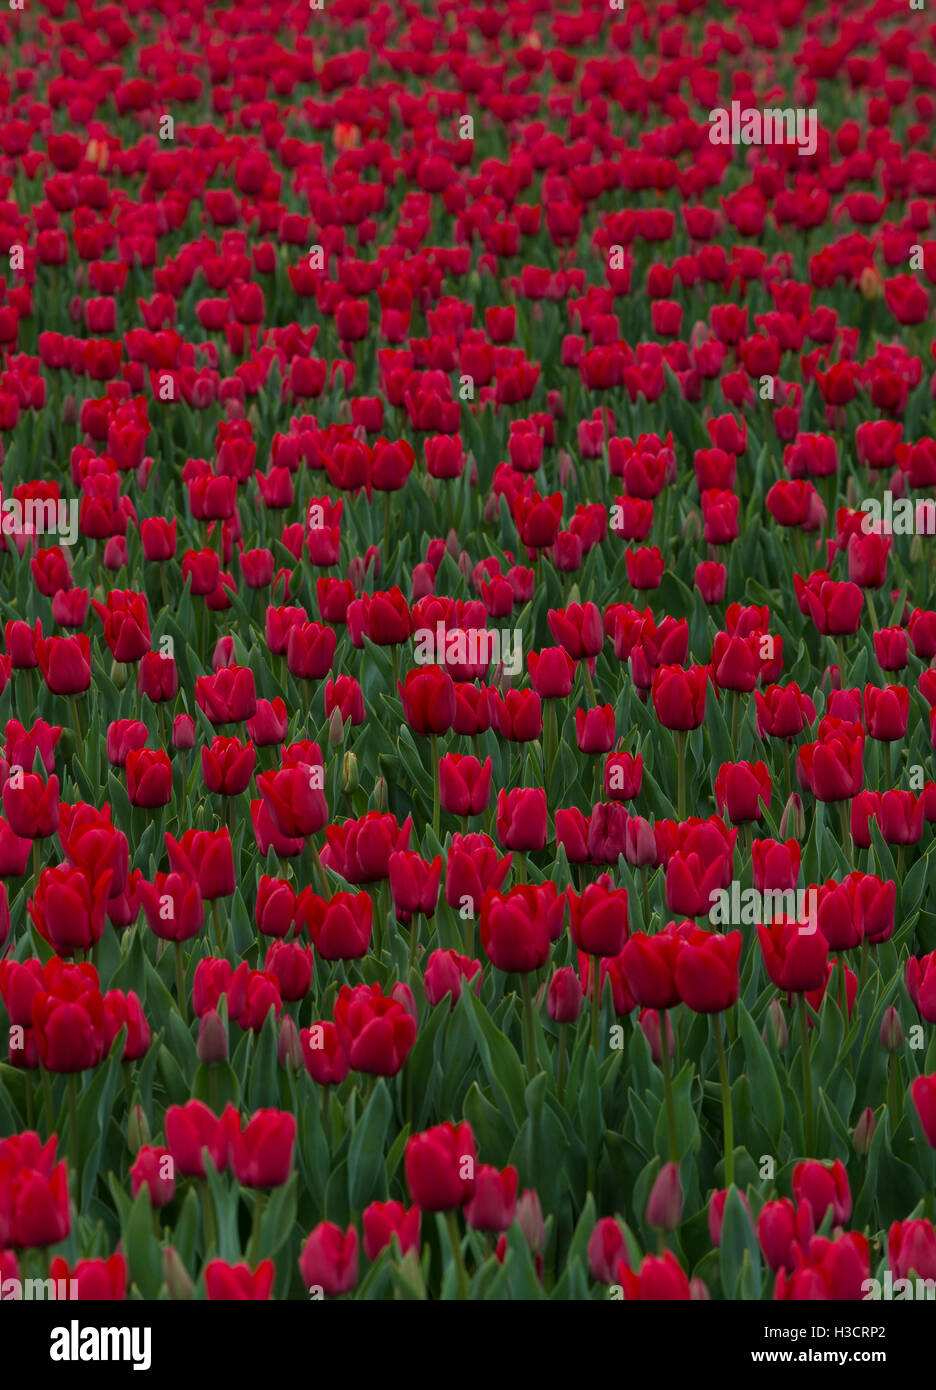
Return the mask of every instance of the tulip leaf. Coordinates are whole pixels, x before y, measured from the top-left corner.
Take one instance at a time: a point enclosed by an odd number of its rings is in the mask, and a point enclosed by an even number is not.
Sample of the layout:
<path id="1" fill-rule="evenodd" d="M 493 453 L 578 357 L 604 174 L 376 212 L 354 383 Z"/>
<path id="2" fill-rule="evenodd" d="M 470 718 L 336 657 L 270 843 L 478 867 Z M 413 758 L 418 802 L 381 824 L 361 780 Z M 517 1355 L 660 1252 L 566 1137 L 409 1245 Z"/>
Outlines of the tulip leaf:
<path id="1" fill-rule="evenodd" d="M 349 1207 L 352 1212 L 359 1212 L 373 1200 L 386 1200 L 386 1180 L 384 1170 L 385 1144 L 393 1107 L 387 1086 L 383 1078 L 379 1078 L 361 1117 L 352 1133 L 348 1156 L 348 1193 Z"/>

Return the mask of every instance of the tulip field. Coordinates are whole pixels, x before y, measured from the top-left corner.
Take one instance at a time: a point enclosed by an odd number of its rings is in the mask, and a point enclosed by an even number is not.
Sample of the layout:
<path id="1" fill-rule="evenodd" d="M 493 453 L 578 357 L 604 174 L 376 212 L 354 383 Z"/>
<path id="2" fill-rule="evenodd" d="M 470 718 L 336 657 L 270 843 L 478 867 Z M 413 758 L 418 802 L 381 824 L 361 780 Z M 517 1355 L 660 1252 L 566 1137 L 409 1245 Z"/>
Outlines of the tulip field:
<path id="1" fill-rule="evenodd" d="M 936 1298 L 936 342 L 936 15 L 919 0 L 478 0 L 0 1 L 0 1300 L 284 1300 L 869 1301 Z"/>

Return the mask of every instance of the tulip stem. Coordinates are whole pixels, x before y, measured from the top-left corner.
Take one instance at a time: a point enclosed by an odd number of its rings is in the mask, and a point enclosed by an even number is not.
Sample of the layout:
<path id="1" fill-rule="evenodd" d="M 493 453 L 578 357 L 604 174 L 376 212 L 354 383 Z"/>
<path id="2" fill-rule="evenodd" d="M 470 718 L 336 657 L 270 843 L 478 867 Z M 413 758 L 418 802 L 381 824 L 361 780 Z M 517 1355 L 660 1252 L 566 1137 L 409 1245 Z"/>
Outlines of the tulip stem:
<path id="1" fill-rule="evenodd" d="M 535 1036 L 532 986 L 530 972 L 524 972 L 521 977 L 522 985 L 524 1020 L 524 1035 L 526 1058 L 526 1065 L 529 1078 L 534 1075 L 536 1068 Z"/>
<path id="2" fill-rule="evenodd" d="M 518 884 L 526 884 L 527 880 L 527 856 L 525 851 L 516 851 L 516 880 Z"/>
<path id="3" fill-rule="evenodd" d="M 184 1026 L 188 1029 L 188 1020 L 187 1001 L 185 992 L 183 947 L 181 941 L 175 941 L 174 947 L 176 983 L 178 998 L 178 1005 Z"/>
<path id="4" fill-rule="evenodd" d="M 806 1157 L 811 1157 L 814 1145 L 814 1125 L 808 1013 L 805 993 L 799 992 L 797 999 L 799 1018 L 802 1062 L 804 1115 L 804 1132 Z"/>
<path id="5" fill-rule="evenodd" d="M 732 690 L 731 718 L 731 726 L 730 739 L 732 751 L 735 755 L 737 752 L 737 745 L 738 731 L 740 719 L 740 693 L 736 690 Z"/>
<path id="6" fill-rule="evenodd" d="M 889 1058 L 889 1098 L 890 1120 L 890 1131 L 892 1138 L 901 1120 L 901 1113 L 899 1079 L 899 1066 L 897 1054 L 892 1052 Z"/>
<path id="7" fill-rule="evenodd" d="M 686 757 L 688 734 L 683 730 L 676 730 L 673 735 L 676 743 L 678 776 L 677 785 L 677 813 L 680 823 L 686 819 Z"/>
<path id="8" fill-rule="evenodd" d="M 469 1287 L 468 1278 L 461 1247 L 461 1240 L 456 1211 L 448 1210 L 446 1217 L 456 1266 L 458 1285 L 458 1296 L 460 1300 L 467 1300 L 469 1296 Z"/>
<path id="9" fill-rule="evenodd" d="M 872 630 L 879 631 L 879 623 L 874 604 L 872 592 L 871 588 L 865 588 L 865 596 L 871 622 Z"/>
<path id="10" fill-rule="evenodd" d="M 80 1180 L 80 1155 L 77 1104 L 77 1074 L 73 1072 L 68 1075 L 67 1088 L 69 1123 L 69 1160 L 73 1174 L 76 1180 Z"/>
<path id="11" fill-rule="evenodd" d="M 592 707 L 598 707 L 598 699 L 594 683 L 589 668 L 589 657 L 582 657 L 580 663 L 583 673 L 585 684 Z"/>
<path id="12" fill-rule="evenodd" d="M 852 840 L 848 807 L 851 803 L 844 800 L 839 801 L 843 848 L 847 863 L 851 868 L 853 859 Z"/>
<path id="13" fill-rule="evenodd" d="M 789 801 L 791 789 L 790 752 L 791 740 L 788 738 L 782 738 L 784 774 L 785 803 Z"/>
<path id="14" fill-rule="evenodd" d="M 34 1109 L 34 1098 L 32 1074 L 28 1069 L 24 1073 L 27 1129 L 31 1131 L 35 1130 Z"/>
<path id="15" fill-rule="evenodd" d="M 563 1100 L 567 1066 L 567 1024 L 563 1022 L 559 1027 L 558 1071 L 557 1080 L 557 1097 L 560 1105 L 564 1104 Z"/>
<path id="16" fill-rule="evenodd" d="M 645 932 L 649 931 L 650 917 L 650 907 L 648 885 L 648 870 L 645 864 L 641 866 L 641 877 L 643 908 L 644 914 L 643 929 Z"/>
<path id="17" fill-rule="evenodd" d="M 430 736 L 431 742 L 433 786 L 433 819 L 432 823 L 434 836 L 438 841 L 440 832 L 440 815 L 441 811 L 440 798 L 439 765 L 439 756 L 438 735 L 433 731 Z"/>
<path id="18" fill-rule="evenodd" d="M 255 1265 L 259 1259 L 259 1255 L 264 1197 L 262 1189 L 256 1189 L 252 1217 L 251 1231 L 246 1258 L 249 1265 Z"/>
<path id="19" fill-rule="evenodd" d="M 889 790 L 892 785 L 891 750 L 891 745 L 889 741 L 884 741 L 883 745 L 884 765 L 884 778 L 885 784 L 884 789 Z"/>
<path id="20" fill-rule="evenodd" d="M 545 773 L 544 786 L 548 794 L 548 786 L 551 781 L 553 767 L 556 755 L 558 742 L 558 724 L 555 698 L 546 698 L 545 703 Z"/>
<path id="21" fill-rule="evenodd" d="M 47 1140 L 55 1131 L 55 1116 L 53 1112 L 53 1100 L 50 1073 L 45 1066 L 40 1065 L 40 1070 L 46 1125 L 46 1136 Z"/>
<path id="22" fill-rule="evenodd" d="M 725 1185 L 730 1188 L 734 1181 L 734 1160 L 733 1121 L 729 1075 L 722 1031 L 721 1016 L 715 1012 L 711 1017 L 713 1034 L 715 1039 L 722 1095 L 724 1141 L 725 1155 Z"/>
<path id="23" fill-rule="evenodd" d="M 846 679 L 845 672 L 845 658 L 844 645 L 841 637 L 835 637 L 835 644 L 838 657 L 838 662 L 842 688 L 844 688 Z"/>
<path id="24" fill-rule="evenodd" d="M 417 950 L 419 942 L 419 913 L 414 911 L 410 931 L 409 970 L 413 971 L 415 967 Z"/>
<path id="25" fill-rule="evenodd" d="M 594 954 L 591 961 L 593 974 L 592 987 L 592 1003 L 591 1038 L 593 1051 L 598 1059 L 601 1004 L 601 958 Z"/>
<path id="26" fill-rule="evenodd" d="M 668 1017 L 666 1009 L 659 1009 L 658 1014 L 660 1029 L 661 1066 L 663 1077 L 670 1161 L 674 1163 L 679 1163 L 675 1106 L 672 1092 L 671 1067 L 667 1021 Z"/>
<path id="27" fill-rule="evenodd" d="M 222 929 L 220 907 L 220 898 L 215 898 L 212 902 L 212 915 L 216 945 L 219 956 L 224 956 Z"/>
<path id="28" fill-rule="evenodd" d="M 76 694 L 69 695 L 69 703 L 74 731 L 76 748 L 80 745 L 81 739 L 81 725 L 79 705 Z"/>
<path id="29" fill-rule="evenodd" d="M 40 872 L 40 842 L 38 837 L 33 839 L 32 846 L 32 866 L 33 892 L 37 892 Z"/>
<path id="30" fill-rule="evenodd" d="M 207 1178 L 201 1178 L 199 1182 L 202 1204 L 204 1236 L 204 1252 L 205 1258 L 217 1242 L 217 1226 L 213 1202 Z"/>

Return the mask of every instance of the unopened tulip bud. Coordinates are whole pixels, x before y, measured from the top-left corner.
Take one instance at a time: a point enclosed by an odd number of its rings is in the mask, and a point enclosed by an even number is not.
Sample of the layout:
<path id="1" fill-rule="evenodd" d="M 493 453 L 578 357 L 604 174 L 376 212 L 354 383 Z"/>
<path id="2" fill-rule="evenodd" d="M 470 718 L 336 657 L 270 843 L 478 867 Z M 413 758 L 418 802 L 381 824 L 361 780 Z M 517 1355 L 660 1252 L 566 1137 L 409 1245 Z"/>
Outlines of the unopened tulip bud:
<path id="1" fill-rule="evenodd" d="M 682 1195 L 678 1163 L 668 1162 L 660 1170 L 655 1180 L 648 1199 L 646 1211 L 646 1223 L 655 1229 L 672 1230 L 677 1229 L 682 1219 Z"/>
<path id="2" fill-rule="evenodd" d="M 879 1036 L 882 1047 L 890 1053 L 898 1052 L 904 1045 L 904 1032 L 899 1015 L 894 1006 L 889 1006 L 885 1011 L 882 1019 Z"/>
<path id="3" fill-rule="evenodd" d="M 655 1009 L 647 1008 L 641 1011 L 638 1021 L 643 1032 L 650 1046 L 653 1059 L 656 1065 L 661 1065 L 663 1059 L 661 1040 L 660 1013 Z M 667 1011 L 664 1011 L 669 1055 L 672 1056 L 674 1052 L 674 1035 Z"/>
<path id="4" fill-rule="evenodd" d="M 691 1301 L 711 1301 L 711 1296 L 710 1292 L 704 1281 L 698 1277 L 694 1277 L 689 1281 Z"/>
<path id="5" fill-rule="evenodd" d="M 206 1065 L 218 1064 L 227 1061 L 229 1053 L 227 1031 L 217 1011 L 211 1010 L 201 1016 L 196 1049 L 199 1060 Z"/>
<path id="6" fill-rule="evenodd" d="M 448 532 L 445 539 L 445 547 L 453 560 L 457 561 L 462 552 L 462 548 L 456 531 L 453 526 Z"/>
<path id="7" fill-rule="evenodd" d="M 384 814 L 387 813 L 389 801 L 388 794 L 388 789 L 386 778 L 380 776 L 375 783 L 372 798 L 373 808 Z"/>
<path id="8" fill-rule="evenodd" d="M 163 1247 L 163 1275 L 171 1300 L 183 1300 L 191 1298 L 194 1292 L 194 1284 L 177 1251 L 172 1245 Z"/>
<path id="9" fill-rule="evenodd" d="M 856 483 L 853 476 L 849 475 L 847 480 L 845 492 L 848 507 L 852 509 L 857 509 L 859 496 Z"/>
<path id="10" fill-rule="evenodd" d="M 532 1189 L 525 1189 L 517 1203 L 516 1218 L 531 1250 L 535 1253 L 543 1249 L 546 1237 L 542 1208 L 537 1192 Z"/>
<path id="11" fill-rule="evenodd" d="M 870 1107 L 866 1107 L 859 1118 L 853 1133 L 853 1142 L 855 1150 L 859 1155 L 866 1156 L 870 1149 L 877 1123 L 876 1117 Z"/>
<path id="12" fill-rule="evenodd" d="M 130 1111 L 127 1129 L 127 1139 L 128 1147 L 132 1153 L 136 1154 L 141 1147 L 150 1143 L 151 1135 L 147 1117 L 141 1105 L 134 1105 Z"/>
<path id="13" fill-rule="evenodd" d="M 393 985 L 390 993 L 392 998 L 403 1007 L 418 1025 L 419 1017 L 414 996 L 410 987 L 404 982 L 398 982 Z"/>
<path id="14" fill-rule="evenodd" d="M 344 735 L 344 725 L 340 708 L 336 706 L 330 713 L 328 727 L 328 740 L 330 745 L 335 746 L 342 743 Z"/>
<path id="15" fill-rule="evenodd" d="M 471 557 L 468 552 L 463 550 L 460 554 L 458 560 L 458 569 L 465 581 L 470 584 L 473 582 L 474 566 Z"/>
<path id="16" fill-rule="evenodd" d="M 79 409 L 77 401 L 74 395 L 70 393 L 66 396 L 62 406 L 62 419 L 64 423 L 71 424 L 76 423 L 79 417 Z"/>
<path id="17" fill-rule="evenodd" d="M 127 679 L 127 664 L 115 660 L 111 662 L 110 674 L 110 678 L 112 682 L 117 689 L 121 689 L 126 685 Z"/>
<path id="18" fill-rule="evenodd" d="M 303 1054 L 298 1030 L 295 1022 L 289 1014 L 283 1013 L 280 1029 L 277 1053 L 279 1066 L 289 1066 L 297 1070 L 303 1067 Z"/>
<path id="19" fill-rule="evenodd" d="M 357 756 L 351 751 L 347 751 L 344 755 L 342 762 L 341 787 L 344 794 L 349 795 L 357 789 L 359 782 Z"/>
<path id="20" fill-rule="evenodd" d="M 360 595 L 363 591 L 366 572 L 363 558 L 359 555 L 354 555 L 350 561 L 348 567 L 348 579 L 352 584 L 356 595 Z"/>
<path id="21" fill-rule="evenodd" d="M 558 450 L 558 473 L 560 488 L 577 486 L 577 472 L 571 455 L 565 450 Z"/>
<path id="22" fill-rule="evenodd" d="M 492 524 L 496 522 L 499 516 L 500 504 L 500 498 L 498 494 L 490 492 L 486 498 L 483 510 L 483 520 L 488 524 Z"/>
<path id="23" fill-rule="evenodd" d="M 805 814 L 801 797 L 798 793 L 792 792 L 787 802 L 781 817 L 780 828 L 780 837 L 782 841 L 792 838 L 802 842 L 806 835 Z"/>
<path id="24" fill-rule="evenodd" d="M 775 998 L 770 1001 L 767 1012 L 767 1020 L 763 1032 L 764 1041 L 767 1042 L 769 1033 L 773 1036 L 777 1048 L 781 1051 L 785 1050 L 789 1041 L 789 1033 L 782 1005 L 779 999 Z"/>
<path id="25" fill-rule="evenodd" d="M 909 559 L 911 564 L 915 566 L 922 562 L 926 553 L 923 540 L 919 533 L 915 533 L 912 538 L 909 551 Z"/>
<path id="26" fill-rule="evenodd" d="M 469 484 L 471 488 L 476 488 L 478 484 L 478 470 L 476 461 L 472 455 L 468 472 Z"/>

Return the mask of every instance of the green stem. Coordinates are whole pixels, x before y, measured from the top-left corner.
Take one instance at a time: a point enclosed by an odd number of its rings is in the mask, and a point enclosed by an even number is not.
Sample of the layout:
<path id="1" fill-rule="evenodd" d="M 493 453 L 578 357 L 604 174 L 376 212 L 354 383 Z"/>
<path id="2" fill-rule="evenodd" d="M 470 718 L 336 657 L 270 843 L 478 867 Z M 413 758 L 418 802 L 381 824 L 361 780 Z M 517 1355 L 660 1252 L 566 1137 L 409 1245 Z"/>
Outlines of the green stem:
<path id="1" fill-rule="evenodd" d="M 601 958 L 594 954 L 591 961 L 593 974 L 592 987 L 592 1002 L 591 1035 L 592 1047 L 598 1059 L 602 985 L 601 972 Z"/>
<path id="2" fill-rule="evenodd" d="M 69 1161 L 73 1175 L 77 1177 L 79 1173 L 80 1163 L 80 1155 L 77 1104 L 78 1100 L 77 1091 L 77 1073 L 69 1073 L 67 1080 L 67 1090 L 69 1121 Z"/>
<path id="3" fill-rule="evenodd" d="M 723 1121 L 725 1156 L 725 1185 L 730 1188 L 734 1181 L 734 1159 L 733 1122 L 730 1083 L 720 1015 L 711 1014 L 712 1030 L 715 1039 L 722 1095 Z"/>
<path id="4" fill-rule="evenodd" d="M 537 1071 L 536 1061 L 535 1036 L 532 982 L 531 972 L 524 972 L 521 977 L 522 993 L 523 999 L 525 1058 L 527 1071 L 530 1079 Z"/>
<path id="5" fill-rule="evenodd" d="M 890 1120 L 890 1131 L 892 1139 L 901 1119 L 901 1112 L 898 1063 L 897 1054 L 891 1053 L 889 1060 L 889 1098 Z"/>
<path id="6" fill-rule="evenodd" d="M 589 668 L 589 658 L 583 657 L 580 662 L 585 684 L 592 707 L 598 707 L 598 699 L 595 686 Z"/>
<path id="7" fill-rule="evenodd" d="M 516 873 L 516 882 L 524 885 L 527 881 L 527 856 L 525 851 L 515 851 Z"/>
<path id="8" fill-rule="evenodd" d="M 432 823 L 434 836 L 438 841 L 440 832 L 440 816 L 441 812 L 440 799 L 439 766 L 439 755 L 438 736 L 433 731 L 431 738 L 433 788 L 433 819 Z"/>
<path id="9" fill-rule="evenodd" d="M 188 1028 L 188 1016 L 187 1001 L 185 989 L 183 947 L 181 941 L 175 941 L 174 946 L 176 985 L 178 998 L 178 1004 L 183 1023 Z"/>
<path id="10" fill-rule="evenodd" d="M 670 1161 L 677 1164 L 679 1160 L 675 1108 L 672 1091 L 671 1068 L 667 1022 L 667 1011 L 662 1009 L 658 1011 L 660 1031 L 661 1066 L 663 1077 Z"/>
<path id="11" fill-rule="evenodd" d="M 732 693 L 731 722 L 731 730 L 730 737 L 732 753 L 737 754 L 737 740 L 740 717 L 740 694 L 736 689 Z"/>
<path id="12" fill-rule="evenodd" d="M 216 945 L 219 956 L 223 957 L 225 953 L 223 945 L 223 936 L 221 920 L 220 899 L 215 897 L 212 902 L 212 915 Z"/>
<path id="13" fill-rule="evenodd" d="M 889 741 L 885 741 L 883 746 L 884 762 L 884 766 L 885 790 L 889 790 L 892 786 L 891 749 L 891 745 Z"/>
<path id="14" fill-rule="evenodd" d="M 853 844 L 851 835 L 849 809 L 850 801 L 844 799 L 839 801 L 843 853 L 850 868 L 853 864 Z"/>
<path id="15" fill-rule="evenodd" d="M 805 993 L 800 992 L 797 998 L 800 1032 L 803 1085 L 804 1123 L 806 1157 L 812 1156 L 814 1145 L 814 1121 L 809 1029 L 807 1006 Z"/>
<path id="16" fill-rule="evenodd" d="M 31 1131 L 35 1131 L 34 1100 L 34 1091 L 32 1075 L 30 1071 L 26 1070 L 24 1074 L 25 1084 L 25 1097 L 26 1109 L 27 1129 Z"/>
<path id="17" fill-rule="evenodd" d="M 55 1132 L 56 1120 L 53 1108 L 53 1099 L 50 1074 L 46 1067 L 40 1065 L 40 1072 L 47 1139 Z"/>
<path id="18" fill-rule="evenodd" d="M 686 758 L 688 735 L 686 731 L 678 730 L 673 732 L 676 744 L 678 777 L 677 786 L 677 813 L 680 823 L 686 819 Z"/>
<path id="19" fill-rule="evenodd" d="M 203 1252 L 206 1258 L 210 1251 L 217 1243 L 217 1224 L 213 1201 L 207 1178 L 201 1178 L 199 1182 L 201 1197 L 205 1245 Z"/>
<path id="20" fill-rule="evenodd" d="M 871 622 L 872 630 L 879 631 L 879 623 L 874 604 L 872 592 L 871 588 L 865 588 L 865 596 Z"/>
<path id="21" fill-rule="evenodd" d="M 555 698 L 548 698 L 545 702 L 545 731 L 546 773 L 544 784 L 547 789 L 551 781 L 553 767 L 557 751 L 558 741 L 558 723 Z"/>
<path id="22" fill-rule="evenodd" d="M 252 1217 L 251 1233 L 247 1250 L 247 1263 L 253 1267 L 259 1260 L 259 1252 L 261 1236 L 262 1220 L 264 1201 L 264 1192 L 260 1189 L 256 1189 Z"/>
<path id="23" fill-rule="evenodd" d="M 458 1296 L 460 1300 L 467 1300 L 469 1296 L 469 1283 L 462 1251 L 460 1234 L 456 1212 L 449 1209 L 446 1216 L 456 1266 L 458 1285 Z"/>
<path id="24" fill-rule="evenodd" d="M 648 870 L 646 865 L 641 865 L 641 874 L 642 896 L 644 915 L 643 929 L 645 932 L 649 931 L 650 919 L 650 907 L 648 885 Z"/>
<path id="25" fill-rule="evenodd" d="M 563 1099 L 567 1068 L 567 1030 L 569 1026 L 565 1023 L 560 1023 L 559 1030 L 558 1067 L 557 1088 L 557 1095 L 560 1105 L 564 1104 Z"/>
<path id="26" fill-rule="evenodd" d="M 413 914 L 410 932 L 409 967 L 410 971 L 415 970 L 416 957 L 419 940 L 419 912 Z"/>

